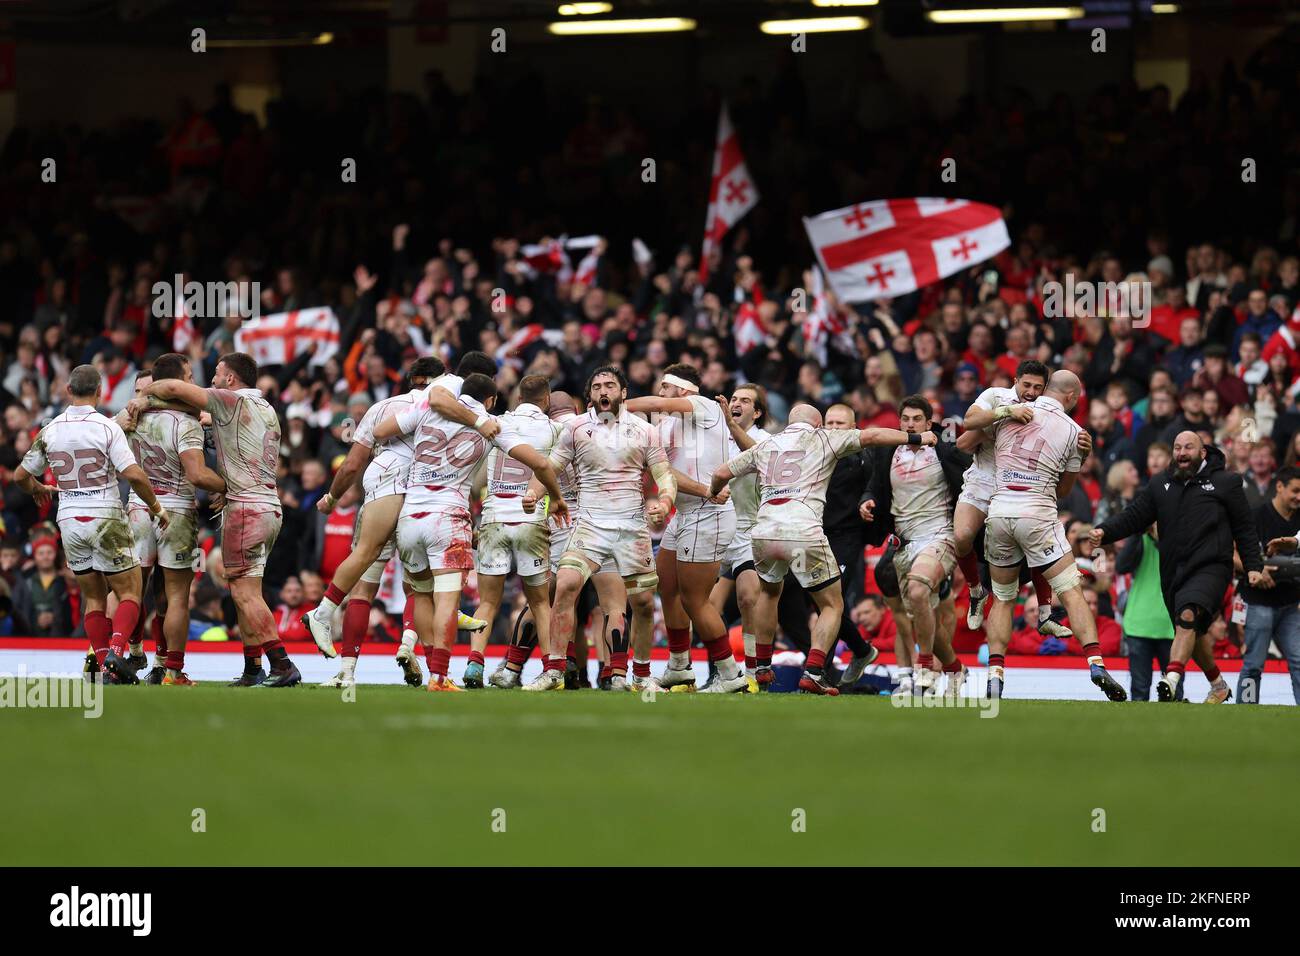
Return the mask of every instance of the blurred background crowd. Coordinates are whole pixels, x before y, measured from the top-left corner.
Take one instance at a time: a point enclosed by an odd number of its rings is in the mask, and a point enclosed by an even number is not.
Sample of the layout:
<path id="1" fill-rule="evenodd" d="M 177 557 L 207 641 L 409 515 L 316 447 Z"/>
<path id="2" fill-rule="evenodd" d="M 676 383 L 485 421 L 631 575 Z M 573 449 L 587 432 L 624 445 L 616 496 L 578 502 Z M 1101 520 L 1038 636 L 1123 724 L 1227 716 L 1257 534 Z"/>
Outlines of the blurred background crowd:
<path id="1" fill-rule="evenodd" d="M 404 365 L 436 353 L 451 365 L 470 348 L 496 356 L 503 404 L 523 374 L 538 373 L 577 395 L 590 369 L 610 361 L 625 367 L 632 395 L 651 394 L 665 365 L 685 360 L 699 367 L 708 394 L 754 380 L 768 387 L 775 430 L 794 401 L 850 404 L 862 425 L 895 423 L 898 399 L 919 392 L 932 402 L 938 427 L 954 428 L 981 388 L 1007 384 L 1025 357 L 1077 371 L 1088 390 L 1075 415 L 1094 435 L 1094 451 L 1062 512 L 1074 542 L 1167 464 L 1173 434 L 1192 428 L 1223 449 L 1255 505 L 1269 497 L 1273 471 L 1296 461 L 1300 438 L 1300 49 L 1283 33 L 1216 75 L 1196 75 L 1176 100 L 1164 86 L 1106 85 L 1080 97 L 1015 86 L 939 115 L 894 82 L 878 58 L 864 56 L 831 125 L 812 116 L 796 56 L 785 55 L 770 72 L 684 102 L 671 127 L 642 115 L 634 103 L 551 97 L 539 73 L 510 84 L 485 78 L 461 94 L 431 70 L 422 95 L 327 89 L 319 103 L 275 99 L 260 118 L 236 108 L 224 83 L 206 103 L 178 102 L 171 124 L 137 118 L 94 129 L 50 121 L 11 130 L 0 149 L 0 477 L 0 629 L 8 634 L 67 635 L 81 627 L 75 579 L 65 569 L 54 522 L 10 481 L 37 428 L 62 409 L 69 368 L 92 361 L 105 373 L 104 410 L 116 411 L 130 398 L 135 374 L 174 343 L 174 318 L 157 314 L 156 281 L 259 282 L 262 314 L 328 305 L 340 320 L 339 351 L 265 369 L 258 385 L 283 416 L 281 486 L 285 523 L 265 578 L 284 636 L 306 638 L 296 618 L 315 603 L 349 545 L 355 500 L 326 518 L 313 508 L 347 450 L 351 423 L 396 388 Z M 812 257 L 800 219 L 852 201 L 947 194 L 1002 207 L 1013 245 L 991 261 L 904 298 L 851 305 L 831 301 L 846 330 L 826 340 L 798 307 Z M 706 284 L 699 283 L 699 252 L 719 108 L 724 92 L 762 201 L 726 240 Z M 1076 282 L 1150 282 L 1152 311 L 1135 321 L 1100 308 L 1044 318 L 1044 286 L 1071 274 Z M 209 520 L 193 598 L 195 636 L 221 638 L 234 626 L 215 545 L 220 525 Z M 193 316 L 195 376 L 205 383 L 242 319 Z M 1090 574 L 1091 591 L 1118 653 L 1126 575 Z M 855 617 L 865 633 L 892 651 L 889 612 L 872 596 L 871 555 Z M 738 317 L 761 324 L 751 348 L 737 349 Z M 1067 652 L 1026 631 L 1027 653 Z M 1217 626 L 1222 654 L 1235 652 L 1227 614 Z M 957 160 L 957 182 L 943 184 L 936 173 L 945 157 Z M 596 244 L 565 251 L 562 236 L 600 236 Z M 44 159 L 56 160 L 57 183 L 40 183 Z M 392 632 L 393 621 L 376 607 L 376 636 Z M 343 157 L 356 160 L 355 182 L 339 175 Z M 643 177 L 643 158 L 655 159 L 655 180 Z M 1259 173 L 1243 182 L 1246 157 Z"/>

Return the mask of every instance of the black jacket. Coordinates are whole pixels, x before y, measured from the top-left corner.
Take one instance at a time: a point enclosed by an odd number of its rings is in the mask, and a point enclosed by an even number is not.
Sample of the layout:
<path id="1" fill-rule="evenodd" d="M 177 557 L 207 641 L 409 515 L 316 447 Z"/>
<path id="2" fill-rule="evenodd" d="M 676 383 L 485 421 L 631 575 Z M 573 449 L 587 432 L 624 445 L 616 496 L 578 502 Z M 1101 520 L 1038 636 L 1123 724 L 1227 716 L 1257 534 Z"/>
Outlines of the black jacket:
<path id="1" fill-rule="evenodd" d="M 1255 524 L 1238 474 L 1227 469 L 1224 453 L 1214 446 L 1206 446 L 1206 465 L 1186 482 L 1174 477 L 1172 466 L 1152 478 L 1123 511 L 1099 525 L 1105 544 L 1141 533 L 1154 522 L 1158 528 L 1162 589 L 1167 595 L 1201 569 L 1224 565 L 1231 575 L 1234 542 L 1247 571 L 1263 570 L 1263 560 Z"/>
<path id="2" fill-rule="evenodd" d="M 891 509 L 892 498 L 891 465 L 895 447 L 875 447 L 868 450 L 868 454 L 871 465 L 871 477 L 868 493 L 863 500 L 875 500 L 874 519 L 867 527 L 866 540 L 870 545 L 882 544 L 894 530 L 894 521 Z M 962 490 L 963 474 L 972 462 L 971 456 L 959 450 L 955 444 L 941 439 L 935 447 L 955 503 Z"/>
<path id="3" fill-rule="evenodd" d="M 869 482 L 872 471 L 867 449 L 838 460 L 827 486 L 823 525 L 828 538 L 834 537 L 861 540 L 867 529 L 859 514 L 859 505 L 869 497 Z"/>

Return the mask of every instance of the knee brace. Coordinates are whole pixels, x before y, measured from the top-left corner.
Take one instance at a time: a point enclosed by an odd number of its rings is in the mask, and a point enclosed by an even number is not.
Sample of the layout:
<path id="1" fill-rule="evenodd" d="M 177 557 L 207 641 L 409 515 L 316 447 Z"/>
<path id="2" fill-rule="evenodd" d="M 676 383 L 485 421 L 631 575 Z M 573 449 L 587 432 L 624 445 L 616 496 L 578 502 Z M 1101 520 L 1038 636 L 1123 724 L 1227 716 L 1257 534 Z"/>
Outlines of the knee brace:
<path id="1" fill-rule="evenodd" d="M 420 579 L 416 579 L 412 577 L 406 577 L 406 581 L 414 593 L 427 594 L 433 590 L 434 583 L 434 579 L 431 577 Z"/>
<path id="2" fill-rule="evenodd" d="M 1081 577 L 1077 567 L 1072 562 L 1069 567 L 1053 577 L 1046 578 L 1047 582 L 1051 587 L 1054 594 L 1058 596 L 1081 585 Z"/>
<path id="3" fill-rule="evenodd" d="M 1198 636 L 1206 632 L 1209 626 L 1210 612 L 1201 606 L 1194 604 L 1188 604 L 1179 609 L 1176 625 L 1191 630 Z"/>
<path id="4" fill-rule="evenodd" d="M 910 592 L 910 585 L 917 583 L 923 585 L 926 589 L 928 593 L 928 602 L 931 609 L 934 609 L 939 603 L 939 597 L 936 590 L 929 579 L 922 575 L 910 573 L 906 575 L 905 582 L 908 586 L 907 591 Z"/>
<path id="5" fill-rule="evenodd" d="M 535 574 L 527 575 L 522 576 L 522 580 L 525 585 L 532 587 L 540 586 L 546 584 L 549 579 L 549 571 L 543 571 Z"/>
<path id="6" fill-rule="evenodd" d="M 374 561 L 365 571 L 361 576 L 361 580 L 373 584 L 380 584 L 386 566 Z"/>
<path id="7" fill-rule="evenodd" d="M 579 555 L 571 552 L 567 552 L 562 555 L 558 564 L 558 570 L 570 569 L 579 573 L 584 584 L 588 581 L 593 572 L 588 562 Z"/>
<path id="8" fill-rule="evenodd" d="M 1019 593 L 1020 587 L 1019 582 L 1001 583 L 994 581 L 992 583 L 992 591 L 996 599 L 1004 603 L 1010 603 L 1014 602 Z"/>
<path id="9" fill-rule="evenodd" d="M 654 591 L 657 587 L 659 580 L 657 573 L 651 573 L 626 577 L 624 581 L 628 595 L 633 595 L 649 591 Z"/>
<path id="10" fill-rule="evenodd" d="M 433 576 L 432 591 L 436 593 L 458 592 L 462 590 L 461 577 L 460 573 L 444 573 Z"/>

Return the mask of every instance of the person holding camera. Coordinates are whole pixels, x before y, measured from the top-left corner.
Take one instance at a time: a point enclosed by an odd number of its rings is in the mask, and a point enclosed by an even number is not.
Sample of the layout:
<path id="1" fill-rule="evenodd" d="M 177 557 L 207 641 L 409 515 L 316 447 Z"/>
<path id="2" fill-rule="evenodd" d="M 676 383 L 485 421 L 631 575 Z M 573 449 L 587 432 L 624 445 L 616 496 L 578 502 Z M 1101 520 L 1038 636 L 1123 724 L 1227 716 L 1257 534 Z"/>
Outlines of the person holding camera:
<path id="1" fill-rule="evenodd" d="M 1295 700 L 1300 705 L 1300 557 L 1268 563 L 1265 570 L 1273 586 L 1264 588 L 1242 585 L 1239 591 L 1247 606 L 1244 634 L 1245 646 L 1237 693 L 1238 703 L 1258 703 L 1260 678 L 1270 645 L 1275 642 L 1288 661 Z M 1300 467 L 1288 466 L 1277 471 L 1273 478 L 1273 497 L 1255 508 L 1254 517 L 1260 541 L 1265 543 L 1267 557 L 1295 554 L 1300 542 Z"/>

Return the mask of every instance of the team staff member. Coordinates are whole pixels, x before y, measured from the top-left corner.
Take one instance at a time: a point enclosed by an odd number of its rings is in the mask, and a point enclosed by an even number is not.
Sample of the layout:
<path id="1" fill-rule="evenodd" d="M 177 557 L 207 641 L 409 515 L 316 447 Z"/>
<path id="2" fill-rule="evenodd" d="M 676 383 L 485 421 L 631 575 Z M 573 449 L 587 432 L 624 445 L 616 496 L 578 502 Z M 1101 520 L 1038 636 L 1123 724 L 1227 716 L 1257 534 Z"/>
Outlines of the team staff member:
<path id="1" fill-rule="evenodd" d="M 1152 478 L 1121 513 L 1108 519 L 1088 535 L 1094 549 L 1141 532 L 1154 523 L 1158 532 L 1162 593 L 1175 628 L 1167 674 L 1155 685 L 1160 702 L 1174 701 L 1188 658 L 1194 655 L 1213 686 L 1207 702 L 1223 702 L 1229 693 L 1213 659 L 1208 631 L 1233 576 L 1234 543 L 1251 587 L 1269 587 L 1272 581 L 1266 576 L 1256 527 L 1238 474 L 1227 470 L 1224 454 L 1215 446 L 1206 446 L 1194 431 L 1182 431 L 1175 437 L 1172 465 Z"/>
<path id="2" fill-rule="evenodd" d="M 1273 587 L 1240 587 L 1240 593 L 1247 606 L 1244 659 L 1238 686 L 1238 703 L 1257 703 L 1260 678 L 1270 643 L 1275 642 L 1287 659 L 1296 702 L 1300 705 L 1300 580 L 1292 579 L 1277 582 Z M 1296 552 L 1300 533 L 1300 468 L 1289 466 L 1278 471 L 1273 478 L 1274 496 L 1254 510 L 1254 518 L 1260 541 L 1265 542 L 1268 555 Z"/>

